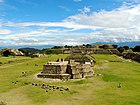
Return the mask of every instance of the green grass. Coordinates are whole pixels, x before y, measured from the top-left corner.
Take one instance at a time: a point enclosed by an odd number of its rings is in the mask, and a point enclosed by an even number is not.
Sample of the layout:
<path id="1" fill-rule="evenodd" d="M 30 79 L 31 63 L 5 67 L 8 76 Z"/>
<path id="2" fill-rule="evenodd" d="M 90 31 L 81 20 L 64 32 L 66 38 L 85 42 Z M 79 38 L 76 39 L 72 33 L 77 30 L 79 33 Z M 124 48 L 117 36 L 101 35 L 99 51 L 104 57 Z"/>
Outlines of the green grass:
<path id="1" fill-rule="evenodd" d="M 8 105 L 113 105 L 111 104 L 120 105 L 140 105 L 140 93 L 140 64 L 135 62 L 130 62 L 126 60 L 124 60 L 115 55 L 98 55 L 100 54 L 92 55 L 96 58 L 96 63 L 94 69 L 95 73 L 99 73 L 102 75 L 100 76 L 95 76 L 90 78 L 82 79 L 71 80 L 62 82 L 55 82 L 49 83 L 44 80 L 37 79 L 35 78 L 35 74 L 36 74 L 42 70 L 42 65 L 48 62 L 49 61 L 54 61 L 58 59 L 59 58 L 63 58 L 67 57 L 67 55 L 63 55 L 59 54 L 60 55 L 48 55 L 44 57 L 40 58 L 18 57 L 0 57 L 0 62 L 4 63 L 0 66 L 0 101 L 2 101 L 8 103 Z M 55 91 L 50 90 L 46 93 L 44 89 L 30 85 L 26 85 L 24 84 L 25 82 L 38 83 L 42 83 L 59 86 L 67 87 L 71 90 L 63 93 L 57 90 Z M 22 71 L 27 72 L 27 76 L 25 77 L 21 77 L 21 72 L 24 72 Z M 119 83 L 123 83 L 121 88 L 117 88 L 117 87 Z M 113 60 L 116 61 L 120 60 L 121 62 L 109 62 Z M 12 61 L 11 64 L 7 63 L 8 61 Z M 38 64 L 40 66 L 34 66 L 34 64 Z M 14 81 L 19 81 L 15 84 L 11 83 L 16 82 Z"/>
<path id="2" fill-rule="evenodd" d="M 103 78 L 102 79 L 107 82 L 123 82 L 129 80 L 127 78 L 119 77 L 121 76 L 113 75 L 103 74 Z"/>

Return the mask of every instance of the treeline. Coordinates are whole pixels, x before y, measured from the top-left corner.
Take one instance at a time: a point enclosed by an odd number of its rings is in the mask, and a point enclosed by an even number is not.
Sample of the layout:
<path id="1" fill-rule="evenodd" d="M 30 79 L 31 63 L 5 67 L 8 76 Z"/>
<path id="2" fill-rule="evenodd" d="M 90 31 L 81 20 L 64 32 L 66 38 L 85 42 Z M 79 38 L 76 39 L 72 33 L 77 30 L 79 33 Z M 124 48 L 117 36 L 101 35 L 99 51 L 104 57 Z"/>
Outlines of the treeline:
<path id="1" fill-rule="evenodd" d="M 130 46 L 120 46 L 116 45 L 104 44 L 105 45 L 99 44 L 94 45 L 88 44 L 82 44 L 84 45 L 72 46 L 67 46 L 69 45 L 61 46 L 55 46 L 52 48 L 47 48 L 40 50 L 32 48 L 22 48 L 18 49 L 18 51 L 14 51 L 16 50 L 13 51 L 12 49 L 8 50 L 10 49 L 6 49 L 0 50 L 0 55 L 5 55 L 3 56 L 12 55 L 16 55 L 17 53 L 19 51 L 21 52 L 26 56 L 27 56 L 38 53 L 43 54 L 63 54 L 66 50 L 69 54 L 71 51 L 75 51 L 73 50 L 78 51 L 78 49 L 80 53 L 80 50 L 87 51 L 93 50 L 97 52 L 101 52 L 110 49 L 108 50 L 113 51 L 113 49 L 115 49 L 114 51 L 116 50 L 121 53 L 127 53 L 140 52 L 140 46 L 136 46 L 133 48 L 128 47 Z M 19 52 L 18 55 L 20 55 Z M 93 51 L 92 53 L 94 53 Z"/>
<path id="2" fill-rule="evenodd" d="M 39 53 L 46 54 L 63 54 L 63 49 L 57 48 L 51 48 L 53 49 L 50 48 L 48 49 L 44 49 L 39 51 Z"/>
<path id="3" fill-rule="evenodd" d="M 84 48 L 87 49 L 85 48 L 92 49 L 116 49 L 121 53 L 128 51 L 129 52 L 140 52 L 140 46 L 136 46 L 133 48 L 128 47 L 130 46 L 125 46 L 111 45 L 107 44 L 103 45 L 96 44 L 98 45 L 83 44 L 84 45 L 76 46 L 67 46 L 69 45 L 61 46 L 55 46 L 52 48 L 43 49 L 39 51 L 39 53 L 48 54 L 63 54 L 65 49 L 69 50 L 78 48 L 81 49 L 79 48 L 84 49 Z"/>

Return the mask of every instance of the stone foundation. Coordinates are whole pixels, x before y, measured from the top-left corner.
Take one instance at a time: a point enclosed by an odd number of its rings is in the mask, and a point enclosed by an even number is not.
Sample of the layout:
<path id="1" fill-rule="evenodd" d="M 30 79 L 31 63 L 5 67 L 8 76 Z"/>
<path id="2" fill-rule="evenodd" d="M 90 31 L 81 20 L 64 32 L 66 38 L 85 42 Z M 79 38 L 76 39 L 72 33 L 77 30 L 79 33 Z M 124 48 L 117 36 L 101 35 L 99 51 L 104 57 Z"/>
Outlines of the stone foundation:
<path id="1" fill-rule="evenodd" d="M 42 78 L 46 78 L 59 79 L 69 79 L 70 77 L 70 75 L 68 74 L 38 74 L 37 77 Z"/>
<path id="2" fill-rule="evenodd" d="M 38 73 L 38 77 L 45 78 L 61 79 L 66 79 L 70 78 L 72 79 L 83 78 L 91 76 L 93 76 L 93 65 L 92 63 L 94 62 L 75 62 L 75 60 L 66 61 L 62 60 L 58 60 L 58 62 L 50 62 L 44 65 L 43 66 L 43 70 L 39 75 Z"/>

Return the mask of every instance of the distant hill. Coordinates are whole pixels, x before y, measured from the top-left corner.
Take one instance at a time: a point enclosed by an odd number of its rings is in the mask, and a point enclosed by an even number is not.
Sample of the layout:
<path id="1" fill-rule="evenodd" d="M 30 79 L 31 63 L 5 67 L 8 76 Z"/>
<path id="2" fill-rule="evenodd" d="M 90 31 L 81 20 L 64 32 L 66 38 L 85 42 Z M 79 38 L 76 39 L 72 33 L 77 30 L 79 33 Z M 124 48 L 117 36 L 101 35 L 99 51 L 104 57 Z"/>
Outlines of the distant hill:
<path id="1" fill-rule="evenodd" d="M 19 49 L 22 48 L 33 48 L 41 50 L 41 49 L 48 48 L 52 48 L 54 46 L 52 45 L 40 45 L 34 46 L 28 45 L 25 45 L 21 46 L 0 46 L 0 49 L 9 48 Z"/>
<path id="2" fill-rule="evenodd" d="M 118 43 L 114 42 L 100 42 L 92 43 L 92 45 L 97 44 L 114 44 L 120 46 L 125 46 L 134 47 L 139 45 L 140 47 L 140 41 L 136 41 L 138 42 L 116 42 Z"/>
<path id="3" fill-rule="evenodd" d="M 35 53 L 39 51 L 39 49 L 31 48 L 20 48 L 19 50 L 23 52 Z"/>
<path id="4" fill-rule="evenodd" d="M 38 45 L 34 46 L 28 45 L 24 45 L 22 46 L 0 46 L 0 49 L 9 48 L 19 49 L 22 48 L 33 48 L 41 50 L 43 49 L 50 48 L 54 47 L 56 45 Z M 115 44 L 119 46 L 125 46 L 134 47 L 139 45 L 140 47 L 140 41 L 136 41 L 138 42 L 116 42 L 118 43 L 114 42 L 100 42 L 92 43 L 92 45 L 99 44 Z"/>

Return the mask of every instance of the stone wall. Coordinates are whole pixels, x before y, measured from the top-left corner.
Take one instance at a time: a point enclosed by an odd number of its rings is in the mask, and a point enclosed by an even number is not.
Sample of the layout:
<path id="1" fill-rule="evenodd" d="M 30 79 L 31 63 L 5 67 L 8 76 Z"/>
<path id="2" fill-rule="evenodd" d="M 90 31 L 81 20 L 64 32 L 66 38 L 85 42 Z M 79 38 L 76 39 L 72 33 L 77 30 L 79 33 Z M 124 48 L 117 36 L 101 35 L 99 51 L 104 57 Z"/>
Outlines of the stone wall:
<path id="1" fill-rule="evenodd" d="M 96 49 L 95 51 L 94 49 L 94 54 L 114 54 L 108 49 Z"/>
<path id="2" fill-rule="evenodd" d="M 82 65 L 83 73 L 83 77 L 93 76 L 93 66 L 92 68 L 90 64 L 84 64 Z"/>
<path id="3" fill-rule="evenodd" d="M 84 55 L 86 56 L 82 55 L 79 57 L 86 57 L 82 60 L 85 62 L 75 62 L 75 60 L 71 60 L 73 59 L 66 61 L 62 60 L 58 60 L 58 62 L 48 62 L 47 64 L 43 65 L 43 71 L 41 72 L 42 73 L 37 76 L 39 77 L 54 78 L 70 77 L 72 79 L 80 78 L 84 78 L 88 76 L 93 76 L 93 67 L 91 62 L 90 61 L 94 58 Z M 87 58 L 87 61 L 84 59 Z M 78 57 L 80 56 L 78 55 L 77 55 Z"/>
<path id="4" fill-rule="evenodd" d="M 71 49 L 68 48 L 67 50 L 66 47 L 63 51 L 64 54 L 71 54 Z"/>
<path id="5" fill-rule="evenodd" d="M 119 51 L 117 49 L 113 49 L 112 47 L 107 48 L 109 49 L 98 48 L 94 49 L 96 48 L 85 48 L 87 47 L 82 48 L 76 47 L 78 48 L 74 48 L 64 49 L 63 53 L 64 51 L 64 54 L 72 54 L 70 53 L 75 54 L 119 54 Z"/>
<path id="6" fill-rule="evenodd" d="M 82 78 L 84 78 L 89 76 L 93 76 L 93 69 L 90 64 L 79 64 L 75 65 L 68 65 L 67 68 L 67 73 L 71 75 L 71 79 Z"/>
<path id="7" fill-rule="evenodd" d="M 140 54 L 136 53 L 126 53 L 128 54 L 124 54 L 123 57 L 126 59 L 130 59 L 140 63 Z"/>
<path id="8" fill-rule="evenodd" d="M 52 74 L 65 74 L 66 72 L 67 65 L 55 65 L 45 64 L 47 65 L 43 65 L 43 73 Z"/>
<path id="9" fill-rule="evenodd" d="M 70 78 L 70 74 L 50 74 L 40 73 L 42 74 L 38 74 L 37 76 L 42 78 L 46 78 L 59 79 L 66 79 Z"/>

